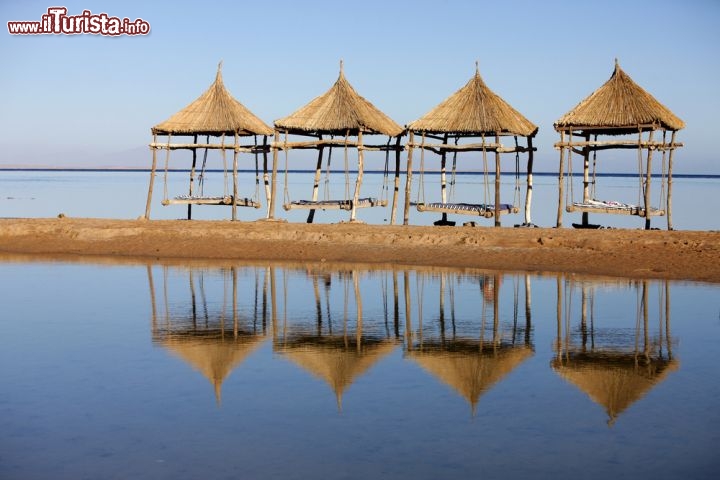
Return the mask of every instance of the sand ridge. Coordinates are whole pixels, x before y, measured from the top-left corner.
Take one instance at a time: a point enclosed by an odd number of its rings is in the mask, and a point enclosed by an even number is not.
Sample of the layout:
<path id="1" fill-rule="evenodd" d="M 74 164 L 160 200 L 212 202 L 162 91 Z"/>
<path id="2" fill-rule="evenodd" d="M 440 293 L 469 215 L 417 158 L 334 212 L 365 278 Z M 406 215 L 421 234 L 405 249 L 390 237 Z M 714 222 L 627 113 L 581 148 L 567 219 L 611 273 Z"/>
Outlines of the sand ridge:
<path id="1" fill-rule="evenodd" d="M 0 254 L 21 254 L 109 256 L 155 259 L 226 259 L 240 261 L 299 261 L 376 263 L 541 272 L 564 272 L 638 278 L 662 278 L 720 282 L 720 232 L 612 229 L 604 230 L 588 230 L 539 228 L 447 227 L 368 225 L 359 223 L 322 224 L 304 224 L 262 221 L 249 222 L 162 220 L 112 220 L 106 219 L 49 218 L 45 219 L 0 219 Z"/>

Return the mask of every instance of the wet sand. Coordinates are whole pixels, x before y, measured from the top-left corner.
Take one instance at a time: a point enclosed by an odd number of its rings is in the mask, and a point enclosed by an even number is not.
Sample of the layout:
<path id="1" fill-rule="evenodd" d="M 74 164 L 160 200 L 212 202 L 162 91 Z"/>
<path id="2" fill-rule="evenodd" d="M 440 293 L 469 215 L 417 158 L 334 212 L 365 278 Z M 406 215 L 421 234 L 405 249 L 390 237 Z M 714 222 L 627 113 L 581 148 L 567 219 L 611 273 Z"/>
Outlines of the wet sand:
<path id="1" fill-rule="evenodd" d="M 253 222 L 161 220 L 59 219 L 0 219 L 0 260 L 16 254 L 94 258 L 91 256 L 152 260 L 195 259 L 248 261 L 347 262 L 489 269 L 494 270 L 544 272 L 563 272 L 638 278 L 684 279 L 720 283 L 720 232 L 630 230 L 626 229 L 590 230 L 531 228 L 385 226 L 358 224 L 303 224 L 261 221 Z"/>

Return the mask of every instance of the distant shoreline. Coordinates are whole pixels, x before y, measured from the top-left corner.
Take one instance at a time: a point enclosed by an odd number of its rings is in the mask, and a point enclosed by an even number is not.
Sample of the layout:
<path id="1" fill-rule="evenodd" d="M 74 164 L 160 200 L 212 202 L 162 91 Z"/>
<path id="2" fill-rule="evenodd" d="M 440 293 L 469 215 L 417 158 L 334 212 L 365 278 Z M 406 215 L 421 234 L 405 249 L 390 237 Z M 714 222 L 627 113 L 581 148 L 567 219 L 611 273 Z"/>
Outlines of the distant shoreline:
<path id="1" fill-rule="evenodd" d="M 150 173 L 151 168 L 113 167 L 94 168 L 76 167 L 0 167 L 0 171 L 19 172 L 123 172 Z M 720 179 L 720 174 L 699 174 L 673 173 L 673 178 L 697 178 Z M 638 177 L 638 173 L 605 172 L 594 174 L 599 177 L 632 178 Z M 533 172 L 533 176 L 548 177 L 558 177 L 558 171 L 540 171 Z M 483 174 L 481 170 L 476 171 L 469 171 L 455 172 L 458 176 Z M 291 173 L 314 173 L 313 169 L 287 169 Z M 181 172 L 190 173 L 190 168 L 169 168 L 168 172 Z M 364 174 L 384 174 L 384 170 L 364 170 Z M 515 176 L 515 171 L 502 171 L 501 176 Z M 255 169 L 239 169 L 238 173 L 255 173 Z M 437 170 L 426 170 L 424 174 L 435 175 L 441 173 Z M 223 169 L 205 169 L 209 172 L 223 172 Z M 331 169 L 330 173 L 345 173 L 340 169 Z M 575 172 L 573 177 L 583 177 L 583 172 Z M 661 177 L 659 173 L 653 173 L 652 177 Z M 349 173 L 357 173 L 357 170 L 350 169 Z M 156 170 L 156 172 L 164 172 L 164 168 Z M 401 169 L 400 174 L 405 175 L 406 171 Z M 394 175 L 394 171 L 390 171 L 390 175 Z"/>

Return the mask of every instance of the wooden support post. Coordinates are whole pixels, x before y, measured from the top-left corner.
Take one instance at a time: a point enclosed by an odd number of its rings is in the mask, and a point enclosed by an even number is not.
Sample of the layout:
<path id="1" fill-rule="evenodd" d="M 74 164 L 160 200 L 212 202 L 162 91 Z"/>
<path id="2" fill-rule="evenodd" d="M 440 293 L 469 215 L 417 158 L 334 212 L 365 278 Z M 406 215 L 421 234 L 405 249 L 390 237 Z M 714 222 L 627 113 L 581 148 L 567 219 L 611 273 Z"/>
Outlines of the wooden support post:
<path id="1" fill-rule="evenodd" d="M 647 159 L 644 197 L 645 219 L 645 229 L 648 230 L 651 228 L 650 201 L 650 193 L 652 180 L 651 171 L 653 149 L 648 148 L 647 155 Z M 651 143 L 653 139 L 654 130 L 651 130 L 649 134 L 649 143 Z"/>
<path id="2" fill-rule="evenodd" d="M 268 154 L 267 135 L 263 135 L 263 179 L 266 196 L 266 209 L 267 207 L 266 219 L 269 215 L 270 211 L 269 209 L 270 205 L 270 201 L 272 193 L 271 190 L 269 177 L 268 172 Z"/>
<path id="3" fill-rule="evenodd" d="M 145 221 L 150 219 L 150 214 L 153 191 L 155 178 L 156 174 L 157 160 L 157 149 L 152 147 L 152 162 L 148 192 L 145 211 L 144 217 Z M 155 133 L 153 136 L 153 143 L 156 143 L 157 139 L 157 135 Z"/>
<path id="4" fill-rule="evenodd" d="M 409 219 L 410 202 L 412 182 L 412 161 L 414 146 L 414 134 L 411 130 L 409 133 L 409 147 L 407 156 L 406 179 L 405 193 L 403 225 L 408 225 Z"/>
<path id="5" fill-rule="evenodd" d="M 495 201 L 494 210 L 494 227 L 501 227 L 500 210 L 500 197 L 501 183 L 500 179 L 501 173 L 500 158 L 500 154 L 496 149 L 495 156 L 495 188 L 494 203 Z M 496 144 L 500 142 L 500 137 L 496 132 L 495 140 Z"/>
<path id="6" fill-rule="evenodd" d="M 192 162 L 190 174 L 189 185 L 189 196 L 193 197 L 192 196 L 194 191 L 194 180 L 197 158 L 197 148 L 192 148 Z M 187 206 L 187 219 L 189 220 L 191 219 L 192 205 L 190 202 Z M 197 140 L 198 136 L 194 135 L 193 139 L 193 143 L 197 144 Z"/>
<path id="7" fill-rule="evenodd" d="M 442 149 L 441 156 L 441 170 L 440 174 L 441 192 L 441 201 L 443 204 L 447 203 L 447 196 L 446 173 L 446 151 Z M 442 215 L 441 224 L 447 224 L 447 213 L 443 212 Z M 444 134 L 443 139 L 443 144 L 448 144 L 448 134 Z"/>
<path id="8" fill-rule="evenodd" d="M 672 131 L 671 140 L 670 142 L 672 146 L 669 153 L 668 169 L 667 192 L 667 204 L 666 208 L 667 222 L 667 226 L 668 230 L 673 230 L 672 217 L 672 178 L 673 156 L 675 148 L 674 146 L 675 142 L 676 131 Z"/>
<path id="9" fill-rule="evenodd" d="M 589 187 L 590 183 L 589 177 L 590 159 L 590 152 L 589 147 L 585 146 L 582 151 L 583 159 L 583 203 L 586 204 L 590 201 Z M 582 212 L 582 223 L 583 227 L 587 227 L 589 223 L 589 216 L 588 212 Z M 590 134 L 585 134 L 585 142 L 589 142 Z"/>
<path id="10" fill-rule="evenodd" d="M 559 170 L 558 181 L 558 193 L 559 191 L 558 201 L 557 216 L 556 227 L 559 228 L 563 226 L 563 218 L 564 196 L 564 173 L 565 147 L 561 145 L 565 144 L 565 134 L 563 130 L 560 133 L 561 138 Z"/>
<path id="11" fill-rule="evenodd" d="M 352 222 L 356 220 L 356 215 L 357 205 L 359 198 L 361 186 L 363 178 L 363 159 L 364 161 L 363 139 L 362 130 L 358 130 L 358 171 L 352 205 L 351 210 L 350 221 Z"/>
<path id="12" fill-rule="evenodd" d="M 316 170 L 314 178 L 313 189 L 311 198 L 313 202 L 316 202 L 318 198 L 319 187 L 322 171 L 323 145 L 318 147 L 318 155 L 316 165 Z M 313 223 L 315 213 L 315 209 L 311 209 L 308 214 L 307 223 Z M 322 135 L 319 135 L 319 141 L 322 141 Z"/>
<path id="13" fill-rule="evenodd" d="M 277 181 L 277 174 L 278 152 L 277 144 L 279 143 L 279 131 L 275 129 L 274 135 L 273 158 L 272 172 L 271 183 L 271 191 L 267 215 L 267 219 L 274 219 L 276 199 Z"/>
<path id="14" fill-rule="evenodd" d="M 395 226 L 396 220 L 398 199 L 399 195 L 400 175 L 401 147 L 400 149 L 401 137 L 399 134 L 396 138 L 395 159 L 395 171 L 394 184 L 393 197 L 391 211 L 391 220 L 390 224 Z"/>
<path id="15" fill-rule="evenodd" d="M 232 214 L 232 219 L 233 221 L 237 220 L 237 210 L 238 188 L 238 153 L 237 149 L 234 149 L 233 162 L 233 191 Z M 237 147 L 239 142 L 239 136 L 236 130 L 234 141 L 234 147 Z M 225 152 L 223 149 L 223 154 Z"/>
<path id="16" fill-rule="evenodd" d="M 527 137 L 528 150 L 527 173 L 526 197 L 525 204 L 524 221 L 525 225 L 532 225 L 531 216 L 531 209 L 533 189 L 533 163 L 534 159 L 533 154 L 532 137 Z"/>

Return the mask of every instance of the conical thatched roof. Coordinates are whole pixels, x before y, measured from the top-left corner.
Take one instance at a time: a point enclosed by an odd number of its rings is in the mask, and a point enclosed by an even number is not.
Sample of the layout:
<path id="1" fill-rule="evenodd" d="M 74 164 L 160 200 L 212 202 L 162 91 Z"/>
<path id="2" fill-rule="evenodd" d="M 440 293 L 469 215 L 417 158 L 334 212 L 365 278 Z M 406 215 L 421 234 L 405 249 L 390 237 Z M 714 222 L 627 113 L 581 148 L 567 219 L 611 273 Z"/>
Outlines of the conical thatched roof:
<path id="1" fill-rule="evenodd" d="M 340 73 L 336 82 L 326 93 L 317 97 L 290 115 L 275 121 L 274 124 L 277 129 L 286 130 L 290 133 L 303 134 L 331 134 L 344 135 L 348 130 L 351 135 L 357 136 L 358 132 L 396 136 L 403 132 L 403 128 L 387 116 L 366 99 L 359 95 L 346 79 L 341 65 Z"/>
<path id="2" fill-rule="evenodd" d="M 152 129 L 152 134 L 193 135 L 214 135 L 218 136 L 222 134 L 233 135 L 237 132 L 240 136 L 255 135 L 272 135 L 274 131 L 231 95 L 224 86 L 221 73 L 222 63 L 219 63 L 215 81 L 201 96 L 165 121 L 155 125 Z"/>
<path id="3" fill-rule="evenodd" d="M 408 130 L 435 133 L 462 134 L 507 134 L 523 136 L 534 136 L 539 128 L 531 122 L 486 86 L 476 67 L 476 73 L 467 84 L 427 113 L 419 119 L 412 122 L 407 125 Z"/>
<path id="4" fill-rule="evenodd" d="M 160 344 L 185 361 L 205 376 L 213 386 L 218 404 L 221 400 L 221 386 L 226 377 L 252 353 L 257 349 L 265 338 L 260 336 L 253 336 L 236 339 L 231 336 L 227 338 L 206 337 L 170 336 L 159 341 Z"/>
<path id="5" fill-rule="evenodd" d="M 390 340 L 369 344 L 363 344 L 359 351 L 354 341 L 347 341 L 347 348 L 339 346 L 346 343 L 341 337 L 338 342 L 329 342 L 327 337 L 322 345 L 305 344 L 286 346 L 280 346 L 277 350 L 293 362 L 313 375 L 325 381 L 335 393 L 339 409 L 341 409 L 343 393 L 355 380 L 362 375 L 381 359 L 392 352 L 398 344 Z"/>
<path id="6" fill-rule="evenodd" d="M 640 86 L 635 83 L 620 67 L 616 59 L 614 71 L 609 80 L 562 117 L 554 124 L 555 130 L 581 130 L 585 128 L 599 129 L 598 133 L 611 134 L 615 133 L 620 134 L 638 130 L 638 125 L 654 124 L 670 130 L 678 130 L 685 127 L 685 123 Z"/>
<path id="7" fill-rule="evenodd" d="M 608 423 L 612 424 L 623 411 L 640 399 L 655 386 L 664 380 L 668 373 L 677 369 L 678 365 L 676 360 L 654 359 L 647 365 L 638 365 L 634 355 L 626 355 L 613 358 L 603 354 L 595 358 L 573 359 L 569 361 L 554 359 L 551 367 L 563 378 L 576 386 L 584 392 L 596 403 L 604 408 L 608 416 Z"/>
<path id="8" fill-rule="evenodd" d="M 534 353 L 529 346 L 519 345 L 502 348 L 496 351 L 490 349 L 483 351 L 439 351 L 435 350 L 425 351 L 410 351 L 406 355 L 415 361 L 424 369 L 457 391 L 470 404 L 474 415 L 480 396 L 508 374 Z"/>

